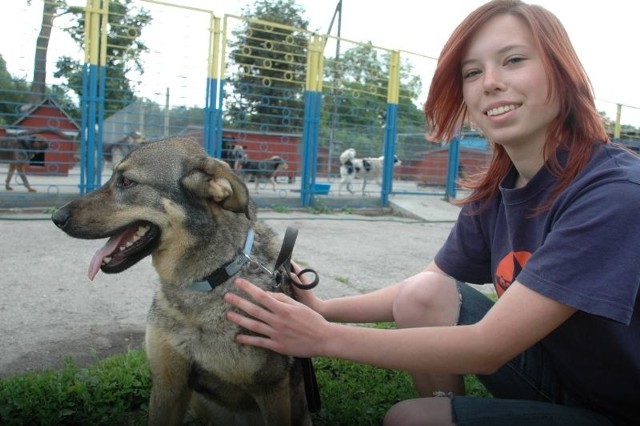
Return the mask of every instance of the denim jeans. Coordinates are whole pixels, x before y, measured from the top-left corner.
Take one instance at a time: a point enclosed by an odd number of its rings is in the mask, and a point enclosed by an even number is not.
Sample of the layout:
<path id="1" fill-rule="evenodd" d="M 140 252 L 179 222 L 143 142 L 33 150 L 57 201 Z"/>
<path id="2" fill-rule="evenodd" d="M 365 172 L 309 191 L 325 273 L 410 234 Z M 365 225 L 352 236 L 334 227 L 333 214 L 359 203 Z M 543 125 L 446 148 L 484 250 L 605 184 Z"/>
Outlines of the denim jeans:
<path id="1" fill-rule="evenodd" d="M 581 425 L 608 426 L 613 425 L 605 416 L 580 406 L 571 396 L 567 394 L 554 370 L 552 363 L 542 346 L 537 344 L 513 359 L 491 375 L 477 375 L 478 378 L 494 397 L 492 398 L 468 397 L 452 397 L 453 421 L 459 425 L 517 426 L 562 425 L 577 426 Z M 479 291 L 464 283 L 457 282 L 461 303 L 458 325 L 468 325 L 478 322 L 492 306 L 493 302 Z"/>

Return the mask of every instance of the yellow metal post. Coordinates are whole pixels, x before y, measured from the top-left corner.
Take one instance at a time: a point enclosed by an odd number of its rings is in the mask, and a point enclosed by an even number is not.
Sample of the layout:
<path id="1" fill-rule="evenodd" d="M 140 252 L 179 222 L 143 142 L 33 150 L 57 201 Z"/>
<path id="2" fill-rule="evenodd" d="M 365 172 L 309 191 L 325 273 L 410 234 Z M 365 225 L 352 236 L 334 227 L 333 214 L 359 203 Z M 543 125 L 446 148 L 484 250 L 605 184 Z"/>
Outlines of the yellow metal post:
<path id="1" fill-rule="evenodd" d="M 622 105 L 617 103 L 616 120 L 614 130 L 614 139 L 619 139 L 621 135 L 621 115 Z"/>
<path id="2" fill-rule="evenodd" d="M 391 104 L 399 104 L 400 71 L 400 55 L 399 51 L 392 51 L 390 56 L 389 75 L 389 82 L 387 102 Z"/>

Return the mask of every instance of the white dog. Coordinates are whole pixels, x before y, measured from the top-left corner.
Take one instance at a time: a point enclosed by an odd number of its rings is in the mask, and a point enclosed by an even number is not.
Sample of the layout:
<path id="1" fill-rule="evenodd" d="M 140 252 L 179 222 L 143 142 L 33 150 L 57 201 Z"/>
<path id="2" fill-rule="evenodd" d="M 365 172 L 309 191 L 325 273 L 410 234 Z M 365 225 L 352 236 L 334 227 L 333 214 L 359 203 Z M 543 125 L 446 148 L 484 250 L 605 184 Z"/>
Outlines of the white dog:
<path id="1" fill-rule="evenodd" d="M 363 182 L 362 187 L 362 194 L 365 195 L 365 189 L 368 181 L 375 179 L 380 186 L 384 159 L 384 156 L 378 157 L 356 158 L 356 152 L 353 148 L 349 148 L 340 155 L 340 182 L 338 192 L 340 196 L 343 186 L 352 194 L 351 183 L 355 178 L 362 178 Z M 400 165 L 401 161 L 394 154 L 394 167 Z"/>

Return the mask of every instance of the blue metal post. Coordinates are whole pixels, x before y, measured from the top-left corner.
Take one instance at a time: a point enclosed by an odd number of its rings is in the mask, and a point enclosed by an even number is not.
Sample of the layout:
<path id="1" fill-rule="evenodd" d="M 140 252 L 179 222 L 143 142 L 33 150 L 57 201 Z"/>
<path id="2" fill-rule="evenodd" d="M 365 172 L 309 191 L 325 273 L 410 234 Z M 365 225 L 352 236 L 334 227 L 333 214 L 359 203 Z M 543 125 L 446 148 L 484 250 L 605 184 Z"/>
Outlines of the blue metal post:
<path id="1" fill-rule="evenodd" d="M 459 136 L 455 136 L 449 143 L 449 156 L 446 186 L 445 199 L 456 199 L 456 193 L 459 164 Z"/>
<path id="2" fill-rule="evenodd" d="M 306 207 L 312 206 L 317 170 L 317 156 L 318 146 L 321 97 L 321 93 L 317 92 L 305 91 L 304 127 L 303 134 L 302 155 L 303 161 L 301 173 L 301 206 Z"/>
<path id="3" fill-rule="evenodd" d="M 389 197 L 392 189 L 395 149 L 396 144 L 397 122 L 397 113 L 398 105 L 389 103 L 387 106 L 387 111 L 385 133 L 384 153 L 383 172 L 382 178 L 381 201 L 382 206 L 387 206 L 389 202 Z"/>

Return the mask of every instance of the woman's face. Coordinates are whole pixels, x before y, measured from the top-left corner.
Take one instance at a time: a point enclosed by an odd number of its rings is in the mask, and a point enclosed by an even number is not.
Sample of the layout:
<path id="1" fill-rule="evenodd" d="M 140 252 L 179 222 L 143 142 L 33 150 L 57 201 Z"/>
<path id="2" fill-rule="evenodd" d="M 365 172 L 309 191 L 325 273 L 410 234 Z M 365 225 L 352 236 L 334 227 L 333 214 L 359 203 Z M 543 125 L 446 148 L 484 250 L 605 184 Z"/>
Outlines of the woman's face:
<path id="1" fill-rule="evenodd" d="M 555 95 L 547 103 L 547 95 L 551 89 L 547 82 L 547 76 L 530 30 L 519 18 L 511 15 L 501 15 L 491 19 L 481 27 L 471 39 L 467 50 L 462 59 L 463 96 L 471 119 L 484 133 L 490 141 L 504 146 L 508 152 L 519 149 L 530 153 L 532 149 L 541 154 L 549 123 L 559 114 L 559 103 Z"/>

